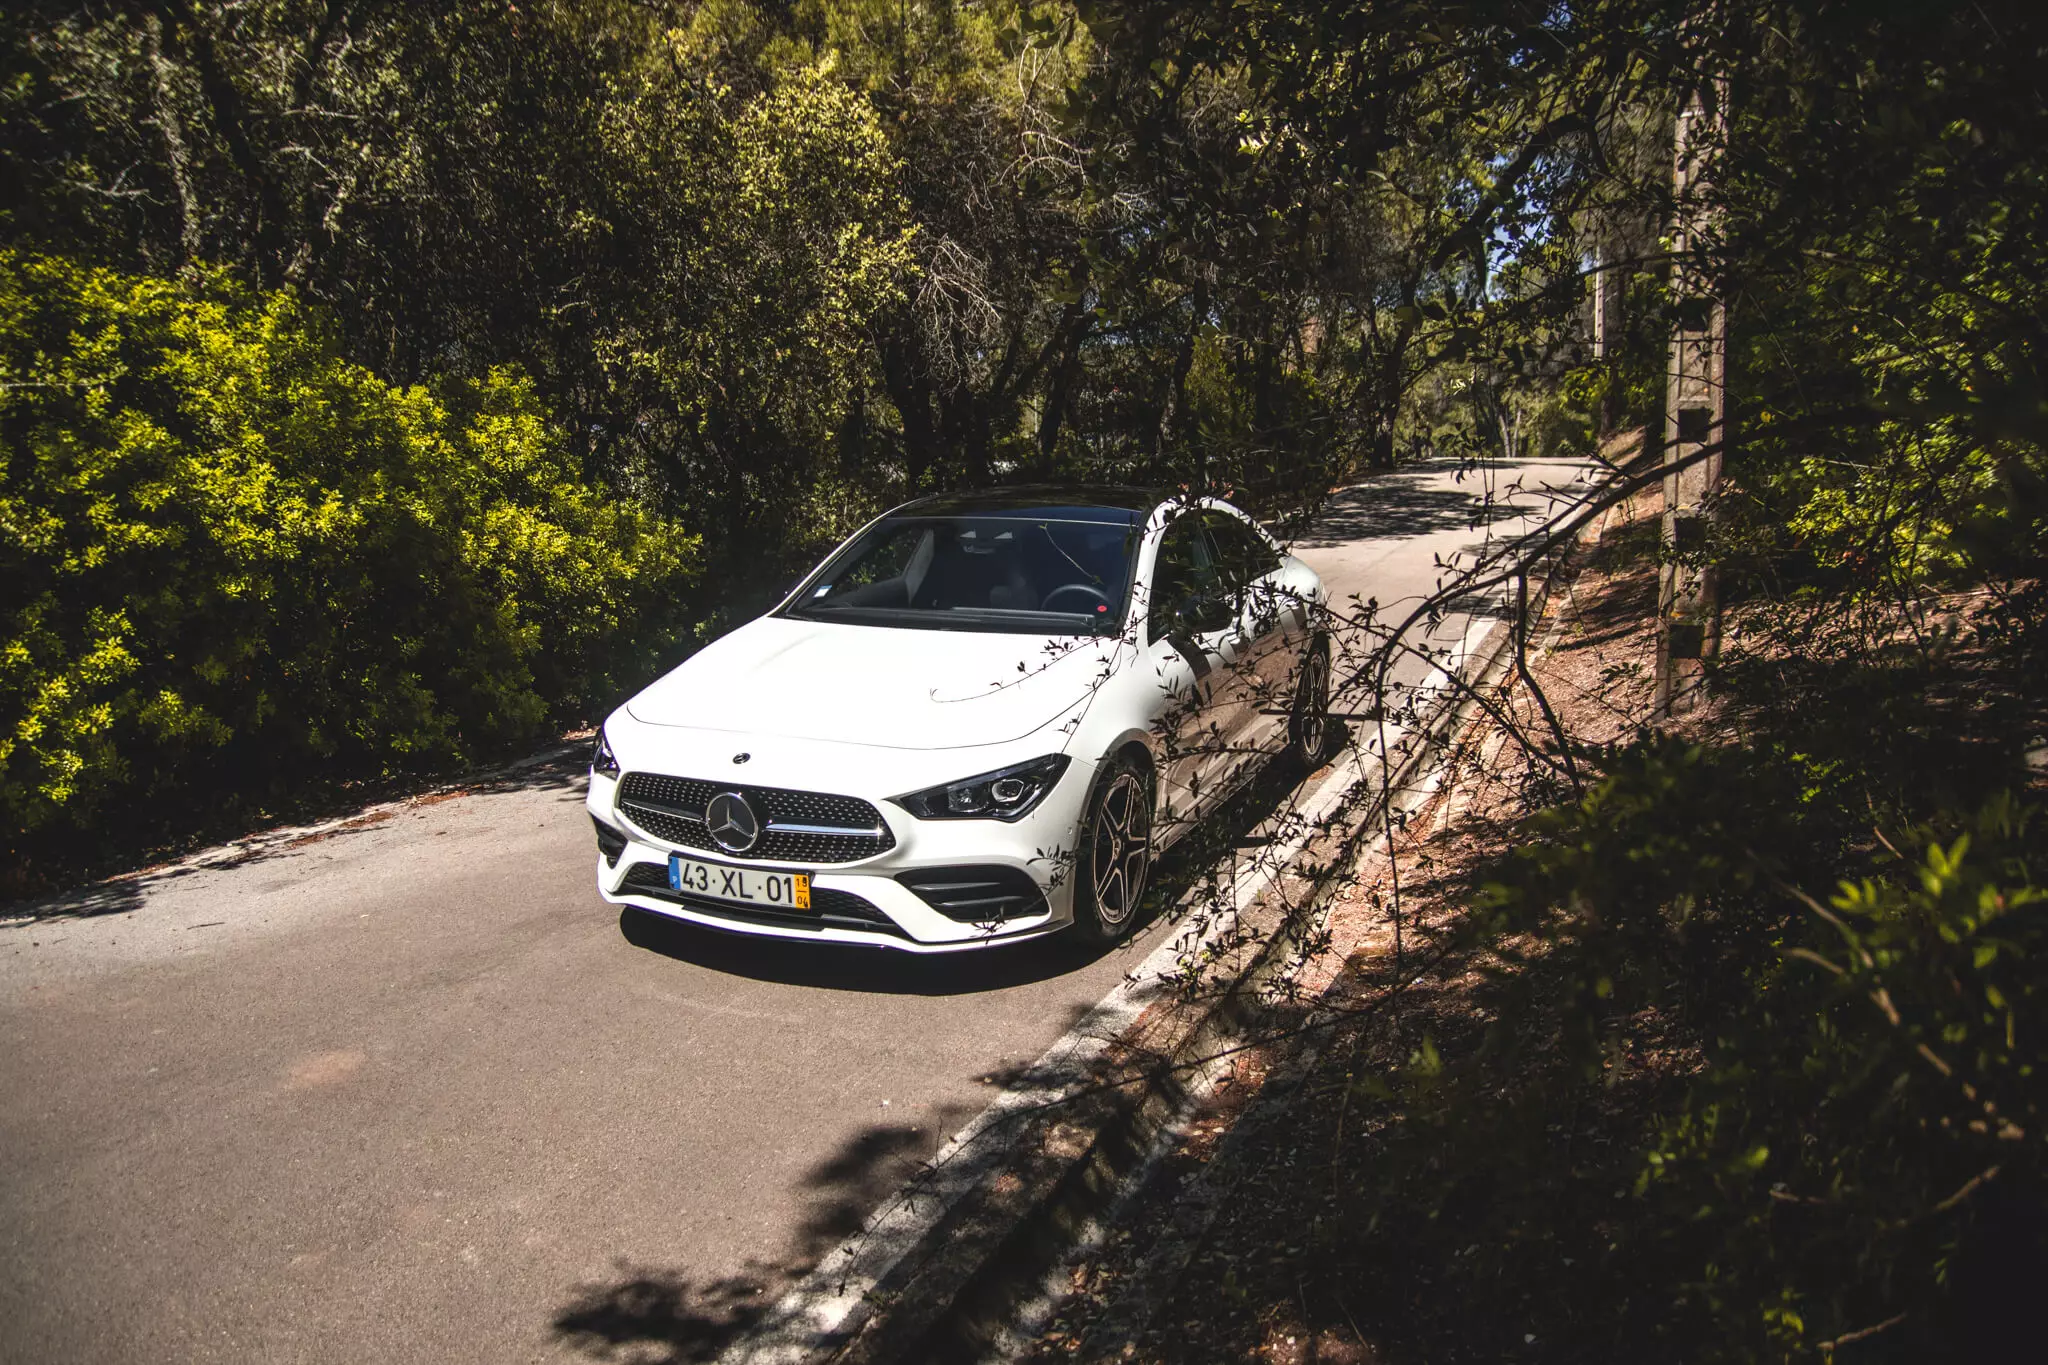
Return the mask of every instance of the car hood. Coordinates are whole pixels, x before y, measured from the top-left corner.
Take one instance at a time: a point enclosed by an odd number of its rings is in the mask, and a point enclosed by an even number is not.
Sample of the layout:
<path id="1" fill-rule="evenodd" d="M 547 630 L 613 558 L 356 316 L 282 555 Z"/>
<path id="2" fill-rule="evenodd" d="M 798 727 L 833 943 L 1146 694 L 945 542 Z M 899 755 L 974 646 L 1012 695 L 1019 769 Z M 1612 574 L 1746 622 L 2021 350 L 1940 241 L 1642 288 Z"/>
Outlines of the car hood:
<path id="1" fill-rule="evenodd" d="M 635 719 L 649 724 L 905 749 L 929 750 L 1006 743 L 1045 727 L 1084 701 L 1115 665 L 1119 644 L 1111 639 L 892 628 L 767 617 L 757 620 L 713 643 L 633 698 L 626 708 Z"/>

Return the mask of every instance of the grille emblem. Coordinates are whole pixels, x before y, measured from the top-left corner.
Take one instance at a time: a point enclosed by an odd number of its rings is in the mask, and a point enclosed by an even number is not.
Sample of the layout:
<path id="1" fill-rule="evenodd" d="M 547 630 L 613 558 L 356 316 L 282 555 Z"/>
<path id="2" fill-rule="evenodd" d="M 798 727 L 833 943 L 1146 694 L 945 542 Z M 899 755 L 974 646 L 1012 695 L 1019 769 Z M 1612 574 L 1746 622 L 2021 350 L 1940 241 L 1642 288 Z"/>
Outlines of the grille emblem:
<path id="1" fill-rule="evenodd" d="M 707 805 L 705 817 L 708 834 L 722 849 L 737 854 L 746 853 L 756 845 L 761 835 L 761 821 L 742 793 L 728 791 L 714 795 Z"/>

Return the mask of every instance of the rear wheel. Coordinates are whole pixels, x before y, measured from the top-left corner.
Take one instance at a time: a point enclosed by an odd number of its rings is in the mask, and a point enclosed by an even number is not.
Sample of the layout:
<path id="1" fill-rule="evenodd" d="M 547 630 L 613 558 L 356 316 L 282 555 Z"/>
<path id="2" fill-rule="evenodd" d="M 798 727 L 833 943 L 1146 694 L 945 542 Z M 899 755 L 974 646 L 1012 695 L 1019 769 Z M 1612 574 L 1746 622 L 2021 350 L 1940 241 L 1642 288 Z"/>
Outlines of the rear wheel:
<path id="1" fill-rule="evenodd" d="M 1153 789 L 1149 767 L 1124 754 L 1105 762 L 1083 817 L 1075 863 L 1074 915 L 1077 932 L 1094 943 L 1111 944 L 1121 941 L 1133 928 L 1148 878 L 1152 859 Z"/>
<path id="2" fill-rule="evenodd" d="M 1329 700 L 1331 670 L 1329 646 L 1326 640 L 1313 641 L 1303 659 L 1294 703 L 1289 721 L 1292 756 L 1308 769 L 1318 768 L 1327 753 L 1331 736 Z"/>

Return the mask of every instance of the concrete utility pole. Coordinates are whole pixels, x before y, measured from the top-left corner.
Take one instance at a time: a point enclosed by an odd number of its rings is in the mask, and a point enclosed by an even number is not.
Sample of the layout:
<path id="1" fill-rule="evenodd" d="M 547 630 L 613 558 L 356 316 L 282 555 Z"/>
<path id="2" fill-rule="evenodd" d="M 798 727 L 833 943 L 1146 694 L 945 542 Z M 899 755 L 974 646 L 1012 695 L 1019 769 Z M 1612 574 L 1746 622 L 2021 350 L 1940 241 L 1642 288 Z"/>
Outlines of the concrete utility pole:
<path id="1" fill-rule="evenodd" d="M 1595 361 L 1605 361 L 1609 354 L 1611 272 L 1604 249 L 1595 252 L 1591 259 L 1590 276 L 1592 289 L 1591 308 L 1591 351 Z M 1603 386 L 1601 399 L 1594 415 L 1596 450 L 1604 450 L 1605 443 L 1612 430 L 1612 397 L 1607 387 Z"/>
<path id="2" fill-rule="evenodd" d="M 1593 356 L 1596 360 L 1605 359 L 1608 353 L 1608 340 L 1607 336 L 1609 311 L 1608 292 L 1608 270 L 1603 253 L 1597 252 L 1592 256 L 1589 271 L 1592 289 L 1591 343 Z"/>
<path id="3" fill-rule="evenodd" d="M 1699 559 L 1720 480 L 1727 432 L 1725 372 L 1727 355 L 1725 285 L 1710 268 L 1722 216 L 1714 186 L 1716 163 L 1725 141 L 1727 81 L 1719 78 L 1688 95 L 1677 119 L 1674 141 L 1673 330 L 1669 345 L 1665 421 L 1662 537 L 1666 558 L 1660 574 L 1660 638 L 1655 706 L 1662 717 L 1688 710 L 1697 702 L 1705 671 L 1718 652 L 1720 623 L 1717 574 Z"/>

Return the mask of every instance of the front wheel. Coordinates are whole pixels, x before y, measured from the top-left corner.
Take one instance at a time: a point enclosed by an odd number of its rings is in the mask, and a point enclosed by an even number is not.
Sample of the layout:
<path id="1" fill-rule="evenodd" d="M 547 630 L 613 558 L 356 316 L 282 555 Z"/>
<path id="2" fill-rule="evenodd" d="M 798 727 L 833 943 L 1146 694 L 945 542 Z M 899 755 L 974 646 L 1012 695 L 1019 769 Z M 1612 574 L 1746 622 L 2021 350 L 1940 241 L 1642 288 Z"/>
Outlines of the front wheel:
<path id="1" fill-rule="evenodd" d="M 1132 929 L 1150 871 L 1153 799 L 1150 769 L 1126 755 L 1105 762 L 1083 817 L 1075 864 L 1074 916 L 1077 933 L 1098 944 L 1113 944 L 1122 940 Z"/>

